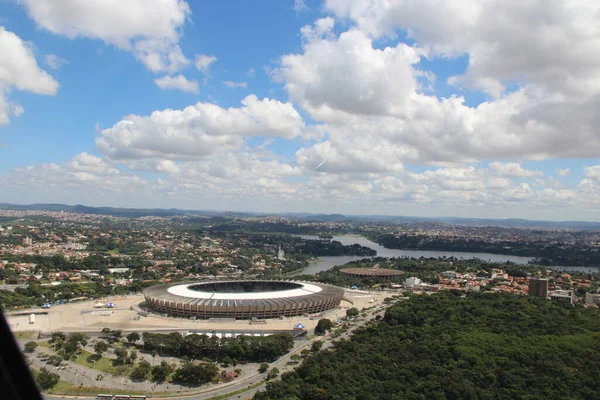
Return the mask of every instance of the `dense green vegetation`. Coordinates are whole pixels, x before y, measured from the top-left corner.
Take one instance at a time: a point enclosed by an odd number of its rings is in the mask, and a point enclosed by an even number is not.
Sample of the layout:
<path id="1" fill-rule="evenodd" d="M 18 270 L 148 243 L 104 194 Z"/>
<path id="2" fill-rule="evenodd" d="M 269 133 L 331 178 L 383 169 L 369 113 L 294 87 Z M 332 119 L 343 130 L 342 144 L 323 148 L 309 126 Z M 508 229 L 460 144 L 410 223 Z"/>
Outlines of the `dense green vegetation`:
<path id="1" fill-rule="evenodd" d="M 7 290 L 0 290 L 0 306 L 4 309 L 9 309 L 17 307 L 25 307 L 40 306 L 47 302 L 65 301 L 66 302 L 72 299 L 84 297 L 89 298 L 100 298 L 112 295 L 121 295 L 127 293 L 134 293 L 142 291 L 145 288 L 157 282 L 150 282 L 134 281 L 130 286 L 113 286 L 103 283 L 98 282 L 80 283 L 64 283 L 58 286 L 54 286 L 35 284 L 31 284 L 24 288 L 16 288 L 14 292 Z"/>
<path id="2" fill-rule="evenodd" d="M 340 256 L 345 255 L 374 256 L 378 253 L 374 250 L 358 244 L 348 245 L 344 245 L 338 241 L 326 239 L 306 239 L 298 236 L 275 234 L 253 234 L 248 236 L 248 244 L 252 247 L 262 248 L 266 245 L 277 246 L 281 246 L 286 253 L 300 253 L 315 256 Z"/>
<path id="3" fill-rule="evenodd" d="M 319 273 L 315 275 L 302 275 L 295 278 L 302 280 L 314 280 L 325 283 L 341 286 L 353 286 L 366 287 L 378 284 L 387 284 L 391 282 L 374 277 L 361 278 L 350 278 L 339 275 L 340 268 L 357 267 L 370 268 L 377 265 L 382 268 L 389 268 L 404 271 L 406 277 L 411 276 L 417 277 L 434 284 L 439 282 L 438 277 L 440 273 L 450 270 L 462 273 L 473 272 L 481 276 L 490 277 L 493 267 L 502 269 L 512 276 L 523 276 L 544 272 L 545 268 L 528 265 L 521 265 L 509 262 L 503 263 L 489 262 L 477 259 L 460 259 L 452 257 L 445 258 L 412 258 L 408 257 L 394 258 L 375 257 L 371 259 L 364 259 L 350 262 Z M 589 279 L 590 275 L 581 273 Z"/>
<path id="4" fill-rule="evenodd" d="M 557 305 L 548 301 L 505 294 L 482 293 L 461 297 L 448 292 L 429 296 L 415 296 L 390 308 L 381 322 L 372 322 L 355 332 L 351 339 L 337 343 L 333 351 L 322 351 L 309 357 L 294 371 L 283 375 L 281 381 L 268 383 L 267 391 L 256 395 L 256 399 L 444 399 L 599 399 L 598 378 L 600 371 L 600 318 L 597 310 L 577 306 Z"/>
<path id="5" fill-rule="evenodd" d="M 425 238 L 413 235 L 384 234 L 380 235 L 370 234 L 370 239 L 387 248 L 394 249 L 408 249 L 482 253 L 486 253 L 533 257 L 532 264 L 543 265 L 588 266 L 600 266 L 600 253 L 594 248 L 579 244 L 579 245 L 551 242 L 505 241 L 490 243 L 489 241 L 464 238 Z"/>
<path id="6" fill-rule="evenodd" d="M 164 334 L 144 332 L 142 336 L 144 343 L 143 348 L 147 351 L 155 350 L 165 354 L 181 356 L 188 356 L 195 359 L 207 359 L 215 361 L 221 361 L 228 357 L 234 360 L 255 362 L 272 361 L 286 354 L 293 347 L 293 337 L 288 334 L 278 334 L 262 337 L 239 336 L 235 338 L 221 338 L 204 335 L 191 334 L 184 337 L 178 333 Z"/>

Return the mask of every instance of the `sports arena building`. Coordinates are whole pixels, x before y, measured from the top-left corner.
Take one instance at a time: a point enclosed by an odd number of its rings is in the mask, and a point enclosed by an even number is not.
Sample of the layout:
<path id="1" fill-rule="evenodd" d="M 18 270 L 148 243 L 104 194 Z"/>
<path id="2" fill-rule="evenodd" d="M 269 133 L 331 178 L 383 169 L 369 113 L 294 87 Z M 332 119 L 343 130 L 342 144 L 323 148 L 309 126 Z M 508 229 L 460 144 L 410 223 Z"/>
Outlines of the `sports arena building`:
<path id="1" fill-rule="evenodd" d="M 317 313 L 337 307 L 340 303 L 344 294 L 344 290 L 333 286 L 317 283 L 309 283 L 286 281 L 223 281 L 219 282 L 204 282 L 187 284 L 159 285 L 147 288 L 143 293 L 147 307 L 157 312 L 180 317 L 194 317 L 202 319 L 211 318 L 262 319 L 279 317 L 284 316 L 288 317 L 300 315 Z"/>
<path id="2" fill-rule="evenodd" d="M 341 277 L 365 279 L 366 278 L 376 278 L 388 280 L 396 280 L 405 273 L 398 270 L 383 268 L 344 268 L 339 271 Z"/>

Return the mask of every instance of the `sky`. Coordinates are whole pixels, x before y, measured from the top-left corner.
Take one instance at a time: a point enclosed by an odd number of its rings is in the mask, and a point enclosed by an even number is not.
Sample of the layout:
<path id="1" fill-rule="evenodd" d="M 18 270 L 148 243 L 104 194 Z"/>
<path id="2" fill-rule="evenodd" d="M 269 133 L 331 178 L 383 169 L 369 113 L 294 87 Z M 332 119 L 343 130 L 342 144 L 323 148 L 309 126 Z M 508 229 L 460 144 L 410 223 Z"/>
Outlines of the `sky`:
<path id="1" fill-rule="evenodd" d="M 298 212 L 600 221 L 600 2 L 589 0 L 319 0 L 244 1 L 123 0 L 0 0 L 0 202 L 84 204 L 94 206 L 201 209 L 272 212 Z"/>

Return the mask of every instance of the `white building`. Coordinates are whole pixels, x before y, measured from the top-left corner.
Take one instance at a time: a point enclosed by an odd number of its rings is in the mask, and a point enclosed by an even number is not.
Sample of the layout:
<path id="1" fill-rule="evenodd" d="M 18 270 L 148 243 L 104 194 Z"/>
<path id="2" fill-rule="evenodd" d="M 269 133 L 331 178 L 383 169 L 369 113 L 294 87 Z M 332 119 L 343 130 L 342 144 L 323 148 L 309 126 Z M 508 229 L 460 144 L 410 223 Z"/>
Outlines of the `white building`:
<path id="1" fill-rule="evenodd" d="M 415 277 L 410 277 L 406 279 L 405 284 L 406 286 L 410 286 L 412 287 L 420 285 L 422 281 L 419 278 Z"/>
<path id="2" fill-rule="evenodd" d="M 279 245 L 277 258 L 279 259 L 277 260 L 285 260 L 285 254 L 283 250 L 282 250 L 280 245 Z"/>
<path id="3" fill-rule="evenodd" d="M 586 293 L 585 302 L 587 304 L 596 304 L 600 305 L 600 293 Z"/>

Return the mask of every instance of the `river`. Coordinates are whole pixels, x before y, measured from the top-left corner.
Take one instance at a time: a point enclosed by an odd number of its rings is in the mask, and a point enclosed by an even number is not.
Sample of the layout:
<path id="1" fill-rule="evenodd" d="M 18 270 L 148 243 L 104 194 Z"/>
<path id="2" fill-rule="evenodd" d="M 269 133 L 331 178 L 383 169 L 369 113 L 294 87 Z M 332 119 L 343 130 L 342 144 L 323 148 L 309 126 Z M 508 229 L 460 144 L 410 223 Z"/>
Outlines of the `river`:
<path id="1" fill-rule="evenodd" d="M 503 262 L 510 261 L 517 264 L 526 265 L 532 258 L 526 257 L 486 253 L 475 253 L 446 251 L 416 250 L 388 249 L 362 236 L 348 235 L 346 236 L 334 236 L 332 240 L 338 241 L 345 245 L 359 244 L 370 248 L 377 251 L 377 256 L 390 258 L 395 257 L 412 257 L 416 258 L 425 257 L 425 258 L 454 257 L 458 259 L 468 259 L 477 258 L 485 261 L 496 262 Z M 320 256 L 318 261 L 310 264 L 302 270 L 289 274 L 289 276 L 294 276 L 306 274 L 315 274 L 349 262 L 367 258 L 367 256 Z M 546 268 L 561 270 L 598 273 L 598 268 L 592 267 L 550 266 Z M 319 239 L 318 236 L 304 235 L 296 235 L 306 239 Z"/>

